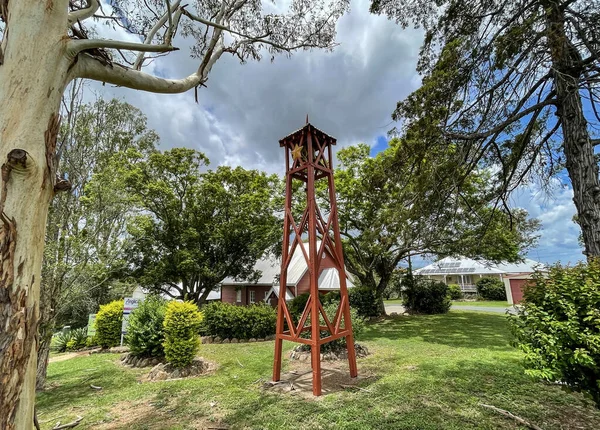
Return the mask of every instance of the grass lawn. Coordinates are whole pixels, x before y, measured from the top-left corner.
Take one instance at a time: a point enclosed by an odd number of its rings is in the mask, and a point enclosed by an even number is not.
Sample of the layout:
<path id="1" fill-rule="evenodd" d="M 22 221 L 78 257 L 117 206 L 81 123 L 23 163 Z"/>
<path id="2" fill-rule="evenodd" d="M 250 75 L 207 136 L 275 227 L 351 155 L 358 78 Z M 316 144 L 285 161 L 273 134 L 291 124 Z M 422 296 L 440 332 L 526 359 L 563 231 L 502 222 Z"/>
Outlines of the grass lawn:
<path id="1" fill-rule="evenodd" d="M 393 299 L 389 300 L 384 300 L 384 304 L 387 305 L 402 305 L 402 299 Z"/>
<path id="2" fill-rule="evenodd" d="M 491 307 L 508 307 L 509 305 L 507 301 L 452 301 L 452 305 L 456 307 L 465 306 Z M 384 301 L 384 305 L 402 305 L 402 299 L 392 299 L 394 300 L 388 300 Z"/>
<path id="3" fill-rule="evenodd" d="M 262 429 L 519 429 L 517 423 L 478 406 L 483 402 L 507 410 L 545 429 L 600 429 L 600 413 L 583 395 L 566 393 L 558 387 L 534 382 L 522 373 L 521 354 L 510 346 L 505 315 L 453 311 L 444 316 L 413 316 L 390 319 L 370 325 L 362 340 L 373 354 L 359 361 L 359 374 L 373 376 L 360 384 L 366 390 L 341 390 L 316 399 L 262 391 L 261 379 L 268 380 L 271 374 L 273 342 L 241 344 L 202 345 L 201 356 L 220 364 L 215 374 L 193 379 L 139 384 L 138 379 L 147 371 L 124 368 L 118 364 L 118 354 L 99 354 L 51 363 L 48 374 L 49 388 L 38 396 L 37 409 L 43 429 L 49 429 L 59 420 L 65 424 L 81 414 L 84 418 L 78 429 L 199 429 L 203 428 Z M 90 384 L 103 387 L 98 391 L 90 388 Z"/>
<path id="4" fill-rule="evenodd" d="M 451 305 L 455 307 L 466 306 L 491 307 L 502 307 L 504 308 L 509 306 L 508 301 L 453 301 Z"/>

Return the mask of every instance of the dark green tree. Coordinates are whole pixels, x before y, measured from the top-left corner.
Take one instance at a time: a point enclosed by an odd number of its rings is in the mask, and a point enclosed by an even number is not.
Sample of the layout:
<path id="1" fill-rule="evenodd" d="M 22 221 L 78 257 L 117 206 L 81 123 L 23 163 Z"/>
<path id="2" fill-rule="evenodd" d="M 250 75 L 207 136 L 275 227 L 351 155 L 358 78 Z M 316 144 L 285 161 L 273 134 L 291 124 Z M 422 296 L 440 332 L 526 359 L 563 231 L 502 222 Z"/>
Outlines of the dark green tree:
<path id="1" fill-rule="evenodd" d="M 120 161 L 125 188 L 141 211 L 129 225 L 128 231 L 132 237 L 133 249 L 130 259 L 135 268 L 133 274 L 143 286 L 183 299 L 202 304 L 213 289 L 226 277 L 250 279 L 258 275 L 252 267 L 264 253 L 275 249 L 281 240 L 280 221 L 275 214 L 281 199 L 279 180 L 275 175 L 269 176 L 261 172 L 240 168 L 220 167 L 215 170 L 202 171 L 208 160 L 202 153 L 190 149 L 176 148 L 165 152 L 154 151 L 147 156 L 131 151 Z"/>
<path id="2" fill-rule="evenodd" d="M 487 164 L 498 167 L 496 197 L 504 203 L 512 190 L 535 177 L 546 183 L 551 176 L 566 167 L 574 190 L 574 200 L 578 213 L 577 221 L 581 228 L 586 256 L 600 256 L 600 185 L 594 147 L 600 141 L 592 136 L 600 123 L 597 107 L 600 70 L 600 3 L 592 0 L 516 0 L 508 2 L 497 0 L 468 1 L 464 0 L 372 0 L 371 12 L 386 15 L 404 27 L 412 25 L 424 28 L 425 34 L 417 69 L 423 78 L 422 86 L 397 105 L 393 118 L 404 121 L 407 132 L 423 144 L 413 150 L 424 155 L 432 148 L 456 148 L 446 153 L 465 168 L 464 176 Z"/>
<path id="3" fill-rule="evenodd" d="M 512 216 L 489 203 L 489 189 L 493 186 L 491 176 L 485 172 L 470 176 L 459 189 L 456 184 L 460 179 L 460 169 L 433 158 L 414 158 L 409 151 L 411 143 L 405 139 L 393 139 L 388 149 L 371 158 L 369 145 L 362 144 L 342 149 L 337 154 L 342 166 L 337 167 L 335 175 L 341 235 L 344 240 L 344 253 L 348 269 L 358 280 L 361 285 L 375 290 L 379 300 L 380 313 L 384 313 L 383 294 L 392 280 L 400 262 L 408 257 L 421 254 L 460 255 L 497 261 L 515 261 L 521 258 L 524 251 L 536 243 L 535 233 L 540 223 L 536 220 L 528 219 L 525 210 L 513 209 Z"/>

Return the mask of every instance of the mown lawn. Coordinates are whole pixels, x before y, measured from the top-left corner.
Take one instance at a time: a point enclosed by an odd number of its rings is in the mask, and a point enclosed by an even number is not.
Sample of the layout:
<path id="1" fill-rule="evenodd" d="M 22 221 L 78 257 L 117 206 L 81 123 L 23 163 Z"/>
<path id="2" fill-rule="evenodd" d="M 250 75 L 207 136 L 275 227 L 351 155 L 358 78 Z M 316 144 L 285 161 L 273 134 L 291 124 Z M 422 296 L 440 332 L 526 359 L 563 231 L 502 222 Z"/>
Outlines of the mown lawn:
<path id="1" fill-rule="evenodd" d="M 465 306 L 491 307 L 508 307 L 509 305 L 507 301 L 452 301 L 452 306 L 456 307 Z M 388 300 L 384 301 L 384 305 L 401 305 L 403 304 L 401 299 L 392 299 L 394 300 Z"/>
<path id="2" fill-rule="evenodd" d="M 96 429 L 199 429 L 203 428 L 262 429 L 521 429 L 515 422 L 480 407 L 478 403 L 486 403 L 509 411 L 545 429 L 600 429 L 600 413 L 584 396 L 562 392 L 559 387 L 533 382 L 522 373 L 521 354 L 510 346 L 505 315 L 452 311 L 448 315 L 399 317 L 370 325 L 362 341 L 373 354 L 359 361 L 359 373 L 373 376 L 360 384 L 367 391 L 343 390 L 314 399 L 262 391 L 262 380 L 268 380 L 271 373 L 273 342 L 243 344 L 203 345 L 201 355 L 220 365 L 214 374 L 194 379 L 152 383 L 138 383 L 144 371 L 122 368 L 115 354 L 99 354 L 52 363 L 49 368 L 49 388 L 38 397 L 37 410 L 43 429 L 50 429 L 57 420 L 67 422 L 79 415 L 85 416 L 79 428 Z M 90 384 L 103 387 L 98 391 L 90 388 Z"/>
<path id="3" fill-rule="evenodd" d="M 509 306 L 508 301 L 452 301 L 452 306 L 455 307 L 466 306 L 489 307 L 500 307 L 504 308 Z"/>

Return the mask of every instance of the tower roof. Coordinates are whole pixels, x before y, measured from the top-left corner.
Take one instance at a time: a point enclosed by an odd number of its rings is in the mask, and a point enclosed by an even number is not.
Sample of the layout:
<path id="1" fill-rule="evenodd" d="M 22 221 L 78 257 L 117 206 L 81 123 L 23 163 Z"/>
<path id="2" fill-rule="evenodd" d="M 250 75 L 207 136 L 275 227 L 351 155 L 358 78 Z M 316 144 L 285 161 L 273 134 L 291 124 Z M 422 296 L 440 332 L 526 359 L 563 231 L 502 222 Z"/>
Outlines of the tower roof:
<path id="1" fill-rule="evenodd" d="M 289 143 L 295 143 L 302 138 L 303 134 L 313 133 L 322 141 L 328 140 L 330 144 L 335 145 L 336 143 L 336 139 L 315 127 L 311 124 L 307 122 L 304 126 L 288 135 L 279 140 L 280 146 L 281 147 L 285 146 Z"/>

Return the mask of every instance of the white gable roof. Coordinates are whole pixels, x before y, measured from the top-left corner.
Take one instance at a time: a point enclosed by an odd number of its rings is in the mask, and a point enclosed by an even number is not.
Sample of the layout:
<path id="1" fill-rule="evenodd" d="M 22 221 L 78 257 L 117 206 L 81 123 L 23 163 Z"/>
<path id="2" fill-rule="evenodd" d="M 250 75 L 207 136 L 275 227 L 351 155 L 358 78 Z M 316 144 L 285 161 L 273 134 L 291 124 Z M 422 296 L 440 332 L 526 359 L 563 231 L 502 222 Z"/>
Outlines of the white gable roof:
<path id="1" fill-rule="evenodd" d="M 253 269 L 262 271 L 262 273 L 256 285 L 273 285 L 277 283 L 281 268 L 281 259 L 275 258 L 272 254 L 259 259 Z M 298 244 L 294 251 L 288 267 L 287 282 L 287 286 L 296 286 L 308 269 L 305 257 L 300 244 Z M 223 280 L 222 285 L 247 285 L 252 282 L 245 280 L 238 280 L 228 277 Z M 308 255 L 310 248 L 308 243 L 302 243 Z M 317 249 L 320 247 L 321 241 L 317 241 Z"/>
<path id="2" fill-rule="evenodd" d="M 335 268 L 325 268 L 321 273 L 318 280 L 318 284 L 319 290 L 340 290 L 339 271 Z M 354 288 L 354 284 L 350 280 L 349 276 L 346 276 L 346 280 L 347 288 Z"/>
<path id="3" fill-rule="evenodd" d="M 483 260 L 478 261 L 468 258 L 459 258 L 447 257 L 413 272 L 417 275 L 452 275 L 457 274 L 462 275 L 475 274 L 484 275 L 514 273 L 531 273 L 538 269 L 545 268 L 542 264 L 530 259 L 526 259 L 521 263 L 506 263 L 496 264 Z"/>

